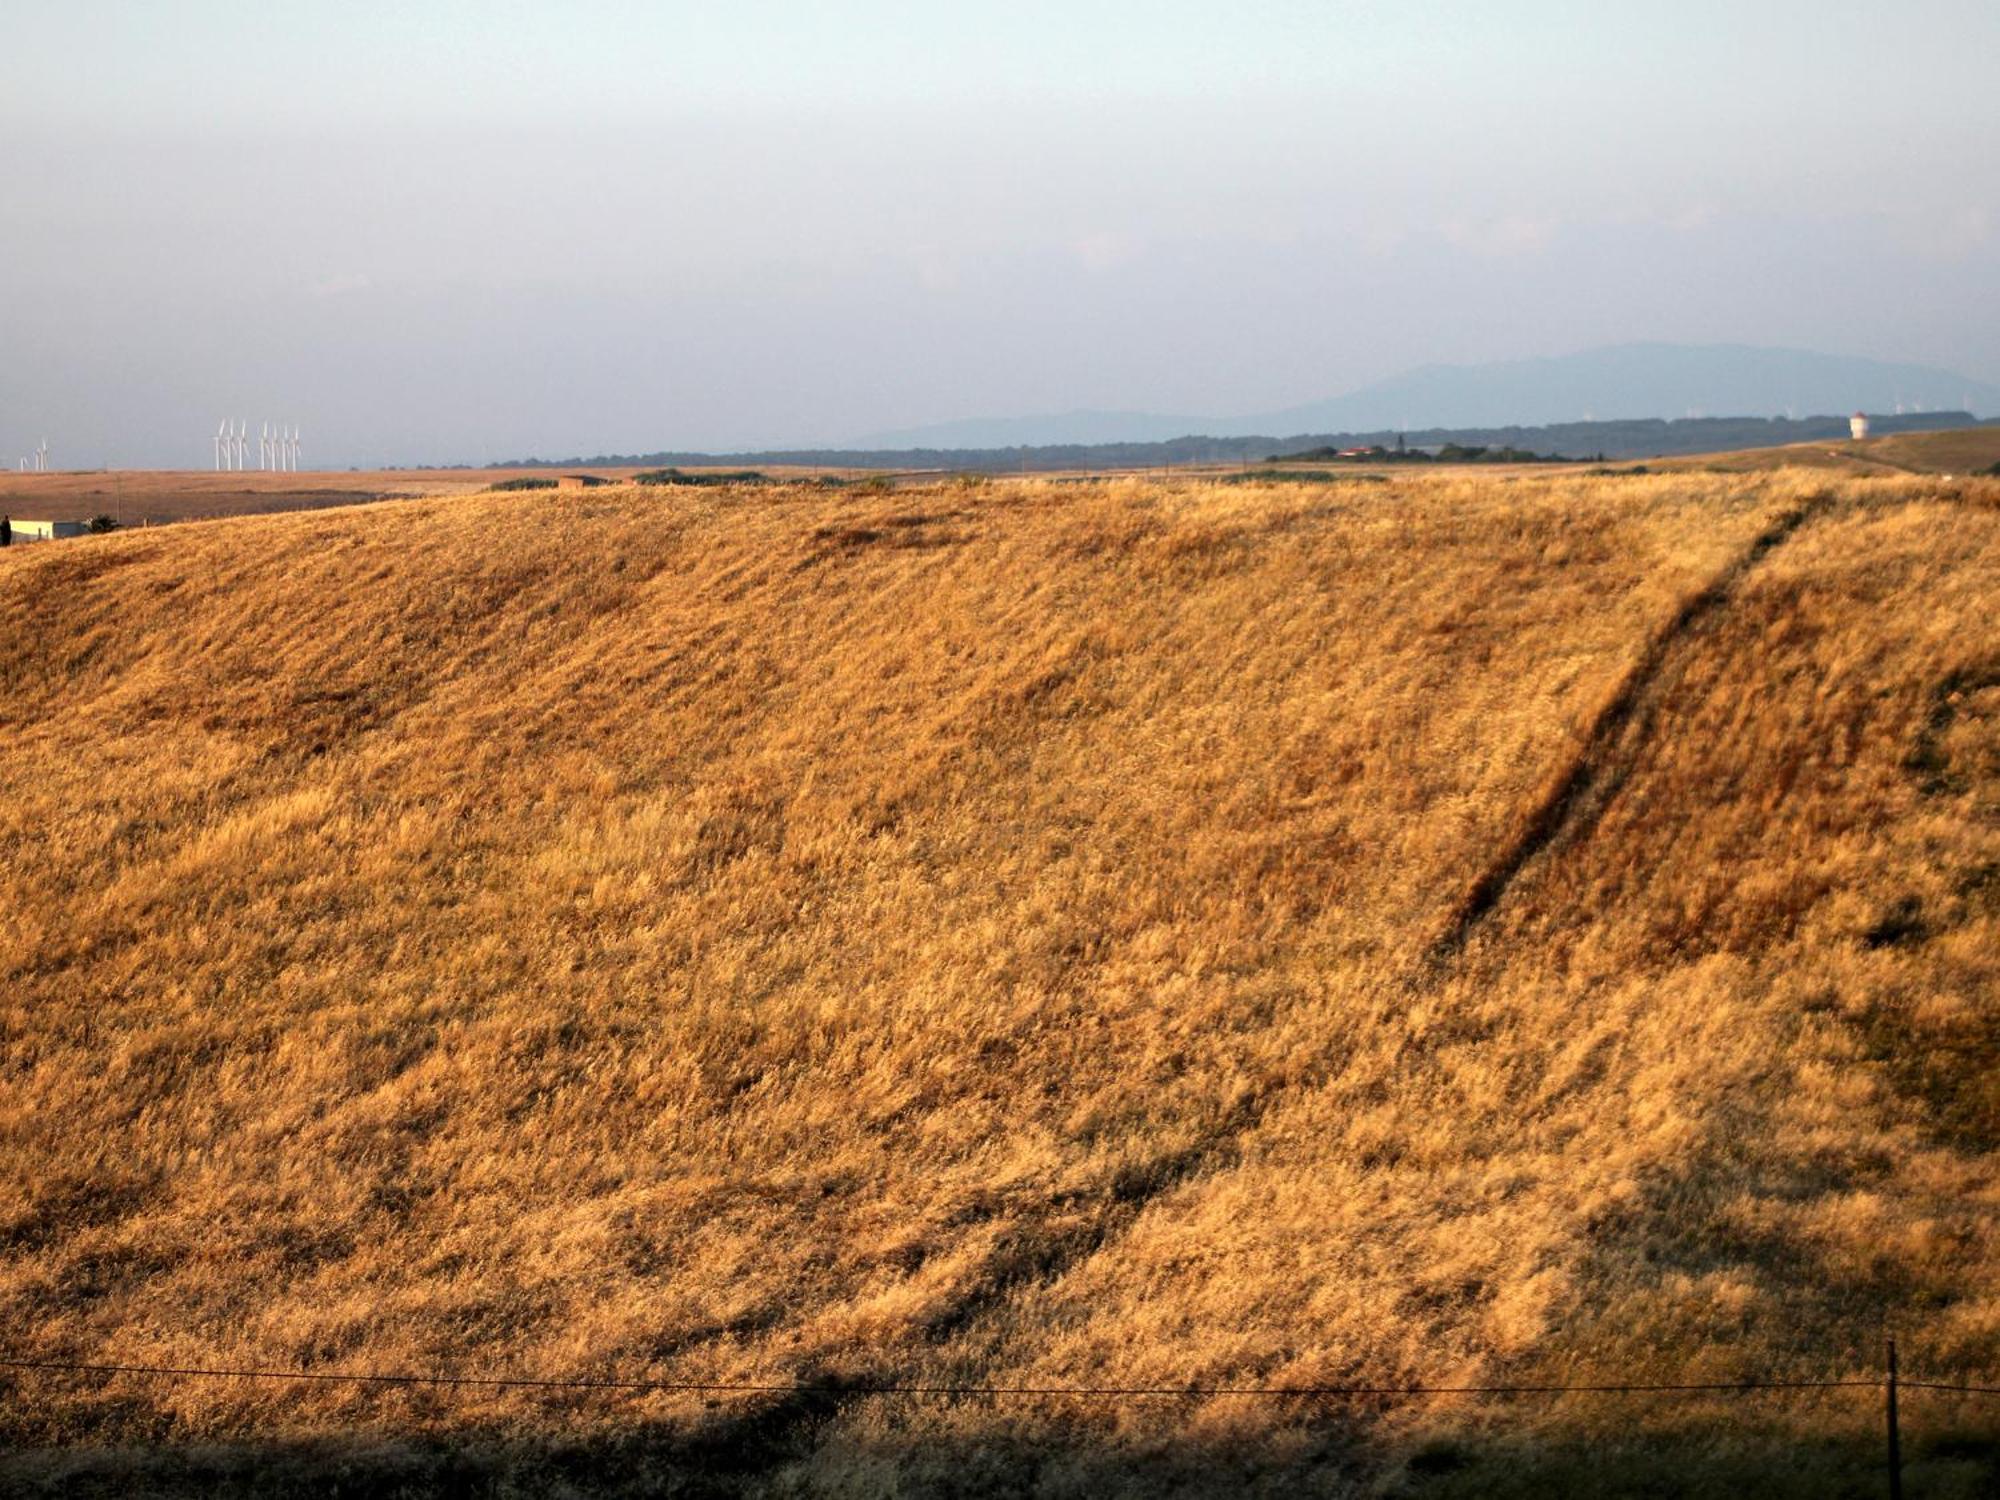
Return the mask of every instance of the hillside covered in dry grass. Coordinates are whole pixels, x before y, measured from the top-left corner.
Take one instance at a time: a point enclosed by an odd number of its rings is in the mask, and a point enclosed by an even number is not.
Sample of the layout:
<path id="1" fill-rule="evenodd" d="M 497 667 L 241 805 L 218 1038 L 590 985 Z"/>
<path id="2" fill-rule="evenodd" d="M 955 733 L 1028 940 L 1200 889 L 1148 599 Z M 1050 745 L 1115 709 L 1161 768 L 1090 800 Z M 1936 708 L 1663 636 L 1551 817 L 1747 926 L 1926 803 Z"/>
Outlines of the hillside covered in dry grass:
<path id="1" fill-rule="evenodd" d="M 11 1360 L 762 1385 L 728 1392 L 376 1386 L 0 1370 L 0 1487 L 277 1492 L 335 1471 L 381 1484 L 935 1494 L 1607 1493 L 1669 1471 L 1696 1493 L 1875 1493 L 1876 1395 L 1141 1401 L 871 1394 L 871 1386 L 1301 1386 L 1775 1379 L 1875 1373 L 1885 1331 L 1932 1378 L 2000 1378 L 2000 483 L 1786 474 L 1417 478 L 1336 484 L 1006 483 L 871 496 L 770 489 L 470 497 L 217 522 L 0 553 L 0 1355 Z M 1992 1405 L 1910 1397 L 1910 1472 L 1938 1496 L 1996 1484 Z"/>

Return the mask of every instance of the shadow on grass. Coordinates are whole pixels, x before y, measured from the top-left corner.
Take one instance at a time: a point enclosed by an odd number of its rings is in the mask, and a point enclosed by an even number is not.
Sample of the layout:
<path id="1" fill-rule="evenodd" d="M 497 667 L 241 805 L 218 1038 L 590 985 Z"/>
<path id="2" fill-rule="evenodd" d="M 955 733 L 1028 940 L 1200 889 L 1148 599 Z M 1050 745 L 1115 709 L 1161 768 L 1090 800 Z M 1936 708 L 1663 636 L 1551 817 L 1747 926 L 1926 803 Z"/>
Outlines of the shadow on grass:
<path id="1" fill-rule="evenodd" d="M 1291 1428 L 1268 1439 L 1124 1438 L 1060 1427 L 849 1433 L 792 1414 L 781 1439 L 762 1440 L 735 1427 L 719 1438 L 648 1429 L 572 1441 L 472 1434 L 457 1438 L 376 1436 L 289 1443 L 163 1443 L 107 1448 L 0 1447 L 0 1493 L 15 1496 L 414 1497 L 821 1495 L 919 1497 L 1360 1496 L 1458 1500 L 1462 1497 L 1805 1497 L 1866 1500 L 1888 1493 L 1883 1448 L 1858 1437 L 1825 1440 L 1742 1433 L 1551 1441 L 1486 1435 L 1431 1439 L 1391 1453 L 1355 1431 Z M 2000 1494 L 2000 1424 L 1941 1426 L 1905 1442 L 1904 1491 L 1912 1500 L 1966 1500 Z"/>

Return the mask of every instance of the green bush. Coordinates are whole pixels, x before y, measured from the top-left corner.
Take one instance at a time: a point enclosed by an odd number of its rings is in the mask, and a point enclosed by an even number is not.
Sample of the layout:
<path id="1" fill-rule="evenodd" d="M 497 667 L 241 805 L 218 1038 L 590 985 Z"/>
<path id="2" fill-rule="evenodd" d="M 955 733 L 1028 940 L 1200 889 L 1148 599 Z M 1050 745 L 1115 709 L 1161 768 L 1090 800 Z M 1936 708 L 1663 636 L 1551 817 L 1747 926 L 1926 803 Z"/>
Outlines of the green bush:
<path id="1" fill-rule="evenodd" d="M 676 467 L 642 472 L 634 476 L 634 482 L 643 485 L 670 485 L 700 487 L 717 487 L 735 484 L 772 482 L 762 471 L 749 470 L 720 472 L 686 473 Z"/>

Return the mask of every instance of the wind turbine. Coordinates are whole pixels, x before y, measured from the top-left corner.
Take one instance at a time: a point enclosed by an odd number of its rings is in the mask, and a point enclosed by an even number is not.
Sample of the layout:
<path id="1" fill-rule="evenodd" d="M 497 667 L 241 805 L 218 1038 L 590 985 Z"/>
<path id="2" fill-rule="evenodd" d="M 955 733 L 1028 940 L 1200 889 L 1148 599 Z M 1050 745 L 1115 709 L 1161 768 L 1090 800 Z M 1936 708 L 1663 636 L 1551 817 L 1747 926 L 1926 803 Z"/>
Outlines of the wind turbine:
<path id="1" fill-rule="evenodd" d="M 236 470 L 240 471 L 245 468 L 247 459 L 247 420 L 239 419 L 234 442 L 234 457 Z"/>
<path id="2" fill-rule="evenodd" d="M 47 472 L 48 443 L 45 436 L 36 452 L 36 468 L 38 472 Z"/>
<path id="3" fill-rule="evenodd" d="M 295 423 L 292 428 L 289 443 L 289 455 L 290 467 L 293 472 L 297 472 L 299 465 L 301 442 L 300 428 Z"/>

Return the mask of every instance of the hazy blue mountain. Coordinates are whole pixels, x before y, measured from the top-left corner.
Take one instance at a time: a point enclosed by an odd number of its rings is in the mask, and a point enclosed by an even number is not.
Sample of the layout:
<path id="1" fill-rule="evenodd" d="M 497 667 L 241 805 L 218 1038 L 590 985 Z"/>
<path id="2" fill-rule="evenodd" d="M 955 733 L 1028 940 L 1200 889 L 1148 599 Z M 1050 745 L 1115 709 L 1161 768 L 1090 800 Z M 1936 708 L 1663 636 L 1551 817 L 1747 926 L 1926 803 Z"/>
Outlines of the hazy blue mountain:
<path id="1" fill-rule="evenodd" d="M 1754 346 L 1634 343 L 1554 357 L 1472 365 L 1427 365 L 1341 396 L 1280 410 L 1227 418 L 1087 411 L 1037 417 L 964 420 L 862 438 L 853 446 L 871 448 L 994 448 L 1018 445 L 1157 441 L 1190 434 L 1240 436 L 1454 427 L 1534 426 L 1597 419 L 1843 414 L 1850 411 L 1961 410 L 2000 416 L 2000 388 L 1932 367 Z"/>
<path id="2" fill-rule="evenodd" d="M 2000 389 L 1939 369 L 1791 350 L 1732 345 L 1686 346 L 1653 343 L 1621 345 L 1565 356 L 1479 365 L 1422 367 L 1342 397 L 1242 419 L 1230 432 L 1447 425 L 1543 424 L 1592 419 L 1839 414 L 1854 410 L 1969 410 L 1981 415 L 2000 413 Z"/>

